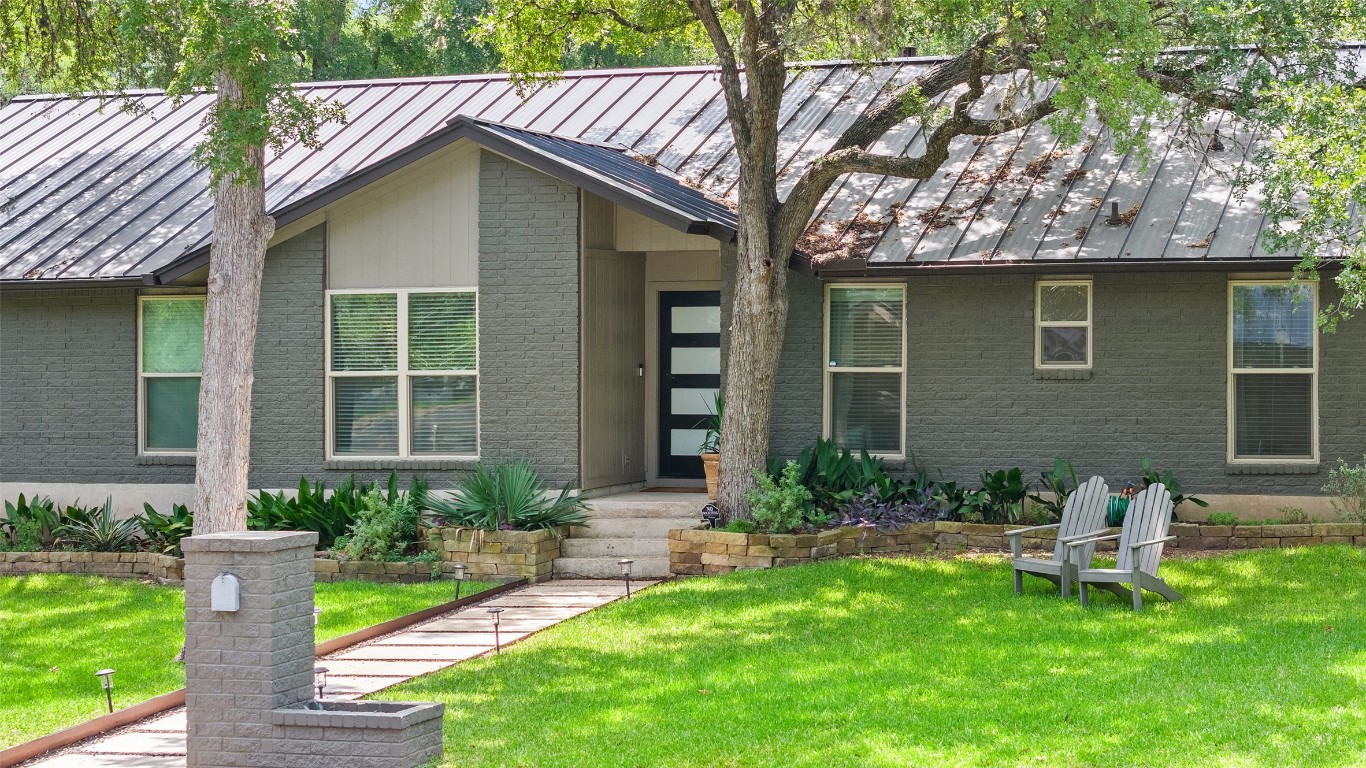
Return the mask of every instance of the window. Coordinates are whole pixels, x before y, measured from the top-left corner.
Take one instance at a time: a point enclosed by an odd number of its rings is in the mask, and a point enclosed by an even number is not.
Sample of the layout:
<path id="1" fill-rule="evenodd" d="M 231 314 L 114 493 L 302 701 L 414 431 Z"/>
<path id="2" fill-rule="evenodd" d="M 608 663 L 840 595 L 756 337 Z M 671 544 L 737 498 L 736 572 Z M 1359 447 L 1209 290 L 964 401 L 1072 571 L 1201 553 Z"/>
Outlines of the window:
<path id="1" fill-rule="evenodd" d="M 328 297 L 328 420 L 330 455 L 338 457 L 452 457 L 477 455 L 478 428 L 477 317 L 476 294 L 472 291 L 331 291 Z"/>
<path id="2" fill-rule="evenodd" d="M 139 450 L 147 454 L 193 454 L 196 446 L 198 405 L 204 343 L 204 319 L 205 297 L 200 295 L 139 296 Z"/>
<path id="3" fill-rule="evenodd" d="M 1092 286 L 1090 280 L 1041 281 L 1036 284 L 1036 319 L 1035 352 L 1036 368 L 1091 368 L 1091 296 Z"/>
<path id="4" fill-rule="evenodd" d="M 1293 287 L 1283 282 L 1236 281 L 1230 284 L 1230 378 L 1229 385 L 1230 459 L 1234 461 L 1317 461 L 1317 407 L 1316 286 L 1304 282 Z"/>
<path id="5" fill-rule="evenodd" d="M 825 387 L 825 434 L 838 444 L 854 449 L 865 449 L 873 455 L 904 456 L 904 318 L 905 288 L 900 285 L 829 285 L 826 292 Z"/>

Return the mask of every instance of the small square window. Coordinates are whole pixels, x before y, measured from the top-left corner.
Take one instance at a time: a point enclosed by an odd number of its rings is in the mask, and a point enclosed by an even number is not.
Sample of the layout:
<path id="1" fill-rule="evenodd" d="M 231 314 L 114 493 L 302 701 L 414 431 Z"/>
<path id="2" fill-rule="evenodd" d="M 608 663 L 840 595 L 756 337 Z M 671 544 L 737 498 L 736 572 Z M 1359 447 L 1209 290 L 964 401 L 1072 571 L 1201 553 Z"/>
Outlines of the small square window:
<path id="1" fill-rule="evenodd" d="M 1083 369 L 1091 367 L 1092 330 L 1092 286 L 1089 280 L 1042 281 L 1036 284 L 1036 300 L 1035 365 L 1040 368 L 1072 368 Z"/>

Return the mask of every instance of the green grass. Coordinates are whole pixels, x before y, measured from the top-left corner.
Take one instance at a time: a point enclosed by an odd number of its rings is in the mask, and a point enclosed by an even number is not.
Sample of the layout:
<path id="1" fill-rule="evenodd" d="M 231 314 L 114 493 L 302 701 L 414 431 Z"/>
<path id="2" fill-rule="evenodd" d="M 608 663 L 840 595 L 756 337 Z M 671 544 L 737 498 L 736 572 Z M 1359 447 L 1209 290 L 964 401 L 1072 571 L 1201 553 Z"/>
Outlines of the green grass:
<path id="1" fill-rule="evenodd" d="M 184 686 L 183 666 L 172 661 L 183 641 L 183 590 L 173 587 L 160 587 L 134 581 L 70 575 L 47 574 L 0 578 L 0 750 L 106 713 L 106 707 L 95 671 L 105 667 L 115 668 L 115 708 L 128 706 Z M 448 601 L 454 598 L 454 584 L 447 581 L 406 585 L 347 582 L 318 583 L 316 604 L 323 609 L 316 638 L 325 640 Z M 462 590 L 466 595 L 493 585 L 471 582 Z"/>
<path id="2" fill-rule="evenodd" d="M 1258 552 L 1163 563 L 1164 576 L 1189 599 L 1179 603 L 1150 602 L 1140 614 L 1109 593 L 1096 594 L 1091 610 L 1060 600 L 1047 583 L 1030 578 L 1024 597 L 1013 595 L 1009 565 L 1001 559 L 862 559 L 669 583 L 543 632 L 497 656 L 477 659 L 383 692 L 376 698 L 446 702 L 446 765 L 473 766 L 971 766 L 1128 767 L 1366 766 L 1366 552 L 1343 547 Z"/>

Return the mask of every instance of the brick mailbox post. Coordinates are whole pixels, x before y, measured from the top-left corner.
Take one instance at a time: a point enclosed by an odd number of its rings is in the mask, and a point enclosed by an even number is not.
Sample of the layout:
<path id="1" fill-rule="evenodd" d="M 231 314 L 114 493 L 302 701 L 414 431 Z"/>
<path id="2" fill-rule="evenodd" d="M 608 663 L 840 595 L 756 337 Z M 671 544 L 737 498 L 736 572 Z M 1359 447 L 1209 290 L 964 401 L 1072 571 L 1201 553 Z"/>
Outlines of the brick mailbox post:
<path id="1" fill-rule="evenodd" d="M 181 543 L 185 555 L 187 768 L 417 768 L 442 755 L 441 726 L 444 705 L 420 703 L 319 701 L 314 699 L 313 554 L 317 534 L 288 532 L 231 532 L 185 538 Z"/>

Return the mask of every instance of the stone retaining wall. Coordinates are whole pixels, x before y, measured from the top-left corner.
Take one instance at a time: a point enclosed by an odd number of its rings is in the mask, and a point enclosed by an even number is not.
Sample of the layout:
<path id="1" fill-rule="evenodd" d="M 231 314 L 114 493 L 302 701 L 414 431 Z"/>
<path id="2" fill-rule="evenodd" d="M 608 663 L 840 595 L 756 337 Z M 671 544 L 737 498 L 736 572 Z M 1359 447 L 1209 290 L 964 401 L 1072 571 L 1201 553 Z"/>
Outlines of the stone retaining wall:
<path id="1" fill-rule="evenodd" d="M 39 573 L 77 573 L 122 578 L 137 578 L 148 577 L 167 582 L 183 582 L 184 563 L 182 559 L 167 555 L 147 552 L 115 553 L 59 551 L 45 552 L 0 552 L 0 575 L 19 575 Z"/>
<path id="2" fill-rule="evenodd" d="M 921 553 L 967 547 L 1008 552 L 1010 546 L 1004 531 L 1022 526 L 936 522 L 911 524 L 903 530 L 889 533 L 856 527 L 829 530 L 808 534 L 742 534 L 703 529 L 677 529 L 669 531 L 670 572 L 673 576 L 726 573 L 737 569 L 782 567 L 847 555 L 868 554 Z M 1366 547 L 1366 526 L 1339 522 L 1287 525 L 1246 525 L 1224 526 L 1173 523 L 1169 532 L 1178 538 L 1170 546 L 1183 549 L 1204 550 L 1267 548 L 1339 543 Z M 1025 549 L 1050 550 L 1055 546 L 1055 534 L 1050 530 L 1022 538 Z M 1115 551 L 1116 541 L 1100 542 L 1097 549 Z"/>
<path id="3" fill-rule="evenodd" d="M 559 536 L 549 531 L 487 531 L 458 527 L 427 529 L 426 549 L 439 552 L 442 560 L 441 569 L 444 574 L 454 573 L 456 564 L 465 564 L 468 578 L 484 580 L 510 580 L 524 578 L 533 583 L 550 578 L 554 560 L 560 556 L 560 538 L 568 533 L 567 529 L 560 532 Z"/>

